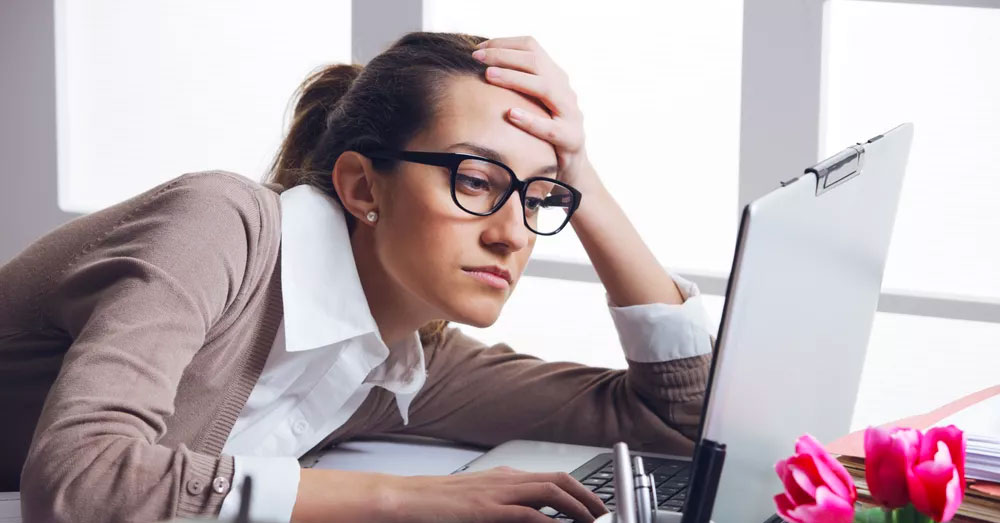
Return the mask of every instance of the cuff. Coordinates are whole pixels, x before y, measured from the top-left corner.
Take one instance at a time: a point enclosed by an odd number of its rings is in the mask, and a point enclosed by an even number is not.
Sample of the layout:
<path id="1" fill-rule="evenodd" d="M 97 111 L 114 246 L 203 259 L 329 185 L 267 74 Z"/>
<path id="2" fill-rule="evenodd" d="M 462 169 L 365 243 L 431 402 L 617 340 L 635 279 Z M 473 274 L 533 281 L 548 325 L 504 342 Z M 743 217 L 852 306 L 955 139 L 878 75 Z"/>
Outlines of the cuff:
<path id="1" fill-rule="evenodd" d="M 223 502 L 219 516 L 220 520 L 233 519 L 237 518 L 242 500 L 241 491 L 245 478 L 252 477 L 251 502 L 249 506 L 249 517 L 250 521 L 273 522 L 287 522 L 291 520 L 294 504 L 296 499 L 300 476 L 300 467 L 296 458 L 282 457 L 234 456 L 234 480 L 231 490 Z"/>
<path id="2" fill-rule="evenodd" d="M 707 354 L 712 351 L 711 333 L 708 319 L 699 290 L 694 283 L 670 272 L 685 302 L 678 305 L 657 303 L 618 307 L 607 297 L 609 309 L 627 359 L 636 362 L 664 362 Z"/>

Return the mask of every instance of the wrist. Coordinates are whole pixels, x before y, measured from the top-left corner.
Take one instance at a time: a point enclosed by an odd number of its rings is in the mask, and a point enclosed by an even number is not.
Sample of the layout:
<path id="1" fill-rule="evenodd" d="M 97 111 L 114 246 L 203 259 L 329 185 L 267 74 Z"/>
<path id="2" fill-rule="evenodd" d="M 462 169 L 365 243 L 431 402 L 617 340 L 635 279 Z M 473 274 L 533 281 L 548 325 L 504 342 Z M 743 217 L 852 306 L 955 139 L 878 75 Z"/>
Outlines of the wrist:
<path id="1" fill-rule="evenodd" d="M 606 190 L 596 171 L 588 159 L 584 159 L 575 166 L 566 170 L 571 174 L 567 177 L 567 182 L 583 194 L 583 201 L 586 201 L 588 195 L 604 191 Z"/>
<path id="2" fill-rule="evenodd" d="M 292 515 L 293 522 L 331 521 L 353 522 L 357 521 L 390 522 L 398 521 L 398 503 L 391 493 L 397 477 L 383 474 L 317 469 L 301 469 L 299 487 Z"/>

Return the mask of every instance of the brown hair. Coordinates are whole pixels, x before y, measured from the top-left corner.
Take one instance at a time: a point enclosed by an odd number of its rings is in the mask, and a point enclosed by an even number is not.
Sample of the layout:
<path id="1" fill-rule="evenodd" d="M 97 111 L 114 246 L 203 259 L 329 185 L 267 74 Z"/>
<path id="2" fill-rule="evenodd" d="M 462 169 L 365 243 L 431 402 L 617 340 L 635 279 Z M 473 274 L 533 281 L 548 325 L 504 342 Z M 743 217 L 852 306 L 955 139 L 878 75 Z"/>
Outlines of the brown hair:
<path id="1" fill-rule="evenodd" d="M 332 170 L 340 155 L 347 150 L 363 152 L 373 149 L 400 149 L 420 130 L 431 122 L 438 102 L 444 94 L 446 79 L 460 75 L 484 76 L 486 65 L 470 56 L 476 45 L 486 38 L 452 33 L 411 32 L 403 36 L 365 66 L 338 64 L 322 67 L 306 78 L 293 95 L 295 102 L 290 128 L 276 156 L 266 180 L 288 188 L 303 184 L 313 185 L 340 202 L 332 181 Z M 421 341 L 428 344 L 440 336 L 447 322 L 438 319 L 420 328 Z M 381 172 L 390 172 L 395 166 L 395 160 L 373 160 L 373 166 Z M 345 213 L 349 231 L 353 232 L 357 222 L 351 214 Z"/>

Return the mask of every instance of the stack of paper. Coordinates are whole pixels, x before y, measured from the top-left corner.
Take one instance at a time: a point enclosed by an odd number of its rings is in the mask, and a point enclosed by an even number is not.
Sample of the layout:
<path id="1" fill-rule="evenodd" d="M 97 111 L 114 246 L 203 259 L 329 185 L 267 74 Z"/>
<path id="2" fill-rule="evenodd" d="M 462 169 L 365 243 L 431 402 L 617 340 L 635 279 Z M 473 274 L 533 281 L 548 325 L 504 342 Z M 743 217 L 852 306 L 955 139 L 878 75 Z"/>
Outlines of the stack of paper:
<path id="1" fill-rule="evenodd" d="M 964 495 L 964 499 L 952 523 L 971 523 L 996 522 L 1000 520 L 1000 493 L 990 484 L 976 483 L 970 483 Z M 864 460 L 858 457 L 842 456 L 837 459 L 846 467 L 856 486 L 859 499 L 863 506 L 875 506 L 866 482 Z"/>
<path id="2" fill-rule="evenodd" d="M 940 426 L 954 425 L 965 432 L 967 442 L 966 463 L 966 478 L 1000 482 L 1000 394 L 966 408 L 948 417 L 935 425 Z"/>

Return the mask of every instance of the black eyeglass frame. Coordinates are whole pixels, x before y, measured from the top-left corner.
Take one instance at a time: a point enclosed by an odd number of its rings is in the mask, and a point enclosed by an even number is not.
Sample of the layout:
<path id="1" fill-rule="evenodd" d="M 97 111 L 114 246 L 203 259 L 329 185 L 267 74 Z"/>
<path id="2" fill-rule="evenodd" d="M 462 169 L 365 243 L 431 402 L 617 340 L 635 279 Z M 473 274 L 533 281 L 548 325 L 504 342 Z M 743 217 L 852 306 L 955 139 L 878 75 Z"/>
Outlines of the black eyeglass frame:
<path id="1" fill-rule="evenodd" d="M 517 191 L 521 199 L 524 225 L 535 234 L 545 236 L 553 236 L 565 228 L 574 212 L 578 209 L 583 195 L 573 187 L 561 181 L 546 177 L 532 177 L 521 181 L 511 168 L 501 162 L 480 156 L 463 153 L 377 150 L 361 153 L 369 158 L 404 161 L 448 168 L 450 172 L 450 190 L 453 201 L 463 211 L 476 216 L 488 216 L 493 214 L 505 205 L 510 196 Z M 503 168 L 510 176 L 511 182 L 506 191 L 498 200 L 492 209 L 483 213 L 469 210 L 460 203 L 455 191 L 459 165 L 466 160 L 473 160 L 487 162 Z M 554 232 L 541 233 L 529 225 L 525 206 L 526 190 L 528 184 L 541 180 L 565 188 L 574 199 L 566 208 L 566 219 Z"/>

